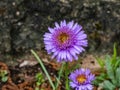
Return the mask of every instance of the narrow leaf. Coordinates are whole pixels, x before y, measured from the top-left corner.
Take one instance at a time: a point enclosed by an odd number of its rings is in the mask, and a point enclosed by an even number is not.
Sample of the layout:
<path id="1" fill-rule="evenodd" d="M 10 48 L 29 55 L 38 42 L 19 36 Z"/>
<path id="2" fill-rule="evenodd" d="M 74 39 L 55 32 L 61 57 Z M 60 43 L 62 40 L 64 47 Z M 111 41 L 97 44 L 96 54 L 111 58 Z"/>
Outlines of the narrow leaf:
<path id="1" fill-rule="evenodd" d="M 118 83 L 117 84 L 120 88 L 120 67 L 116 69 L 116 79 Z"/>
<path id="2" fill-rule="evenodd" d="M 116 83 L 115 77 L 114 73 L 115 75 L 115 73 L 111 64 L 110 60 L 108 59 L 106 59 L 105 63 L 107 71 L 107 72 L 108 77 L 113 81 L 111 82 Z"/>
<path id="3" fill-rule="evenodd" d="M 103 83 L 102 87 L 106 90 L 114 90 L 115 88 L 115 86 L 109 81 L 107 80 L 106 79 Z"/>

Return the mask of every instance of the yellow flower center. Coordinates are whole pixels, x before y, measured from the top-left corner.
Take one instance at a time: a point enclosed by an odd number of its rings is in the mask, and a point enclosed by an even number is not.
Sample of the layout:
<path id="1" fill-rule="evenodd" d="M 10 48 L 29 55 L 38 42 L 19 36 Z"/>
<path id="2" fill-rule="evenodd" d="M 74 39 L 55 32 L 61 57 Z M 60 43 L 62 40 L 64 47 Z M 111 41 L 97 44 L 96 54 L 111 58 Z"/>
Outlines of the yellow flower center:
<path id="1" fill-rule="evenodd" d="M 67 39 L 68 41 L 69 35 L 65 33 L 61 33 L 58 37 L 58 40 L 62 43 L 64 43 Z"/>
<path id="2" fill-rule="evenodd" d="M 85 75 L 81 74 L 82 75 L 78 75 L 76 79 L 79 83 L 84 83 L 86 80 L 87 79 Z"/>

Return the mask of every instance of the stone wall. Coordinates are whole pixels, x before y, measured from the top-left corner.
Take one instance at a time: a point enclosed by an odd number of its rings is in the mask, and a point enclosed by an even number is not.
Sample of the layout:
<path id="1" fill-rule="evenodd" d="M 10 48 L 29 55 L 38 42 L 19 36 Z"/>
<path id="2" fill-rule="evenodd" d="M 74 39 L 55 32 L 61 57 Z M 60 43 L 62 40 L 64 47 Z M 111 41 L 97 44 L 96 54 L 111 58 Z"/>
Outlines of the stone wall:
<path id="1" fill-rule="evenodd" d="M 31 48 L 37 49 L 39 50 L 43 48 L 44 48 L 43 41 L 43 34 L 47 31 L 47 27 L 49 26 L 53 26 L 55 21 L 60 21 L 64 19 L 68 21 L 73 20 L 74 20 L 83 26 L 84 29 L 88 35 L 89 43 L 88 51 L 94 51 L 98 49 L 98 50 L 103 51 L 113 46 L 113 43 L 116 42 L 120 45 L 120 1 L 118 0 L 0 0 L 0 53 L 13 52 L 23 52 L 27 51 Z"/>

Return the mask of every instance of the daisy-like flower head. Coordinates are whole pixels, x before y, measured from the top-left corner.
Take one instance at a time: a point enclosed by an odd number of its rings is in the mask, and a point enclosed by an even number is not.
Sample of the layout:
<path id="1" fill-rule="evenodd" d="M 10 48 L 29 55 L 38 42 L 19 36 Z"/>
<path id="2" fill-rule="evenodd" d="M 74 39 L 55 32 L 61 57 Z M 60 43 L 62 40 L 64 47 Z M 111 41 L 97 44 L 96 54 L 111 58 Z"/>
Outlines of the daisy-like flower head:
<path id="1" fill-rule="evenodd" d="M 92 90 L 93 88 L 92 84 L 91 83 L 95 78 L 95 76 L 91 73 L 89 69 L 88 69 L 80 68 L 82 69 L 78 69 L 71 73 L 69 77 L 70 81 L 71 79 L 70 86 L 76 90 Z"/>
<path id="2" fill-rule="evenodd" d="M 67 24 L 65 20 L 64 20 L 60 22 L 60 26 L 56 21 L 55 23 L 55 27 L 53 28 L 48 27 L 49 33 L 45 33 L 44 37 L 45 49 L 47 50 L 48 54 L 53 54 L 52 57 L 53 58 L 57 58 L 58 63 L 59 62 L 64 61 L 68 61 L 77 60 L 78 58 L 78 56 L 77 55 L 86 50 L 83 48 L 86 47 L 88 45 L 87 38 L 86 40 L 87 36 L 82 29 L 82 26 L 78 25 L 78 23 L 74 23 L 74 21 L 72 21 L 68 23 Z"/>

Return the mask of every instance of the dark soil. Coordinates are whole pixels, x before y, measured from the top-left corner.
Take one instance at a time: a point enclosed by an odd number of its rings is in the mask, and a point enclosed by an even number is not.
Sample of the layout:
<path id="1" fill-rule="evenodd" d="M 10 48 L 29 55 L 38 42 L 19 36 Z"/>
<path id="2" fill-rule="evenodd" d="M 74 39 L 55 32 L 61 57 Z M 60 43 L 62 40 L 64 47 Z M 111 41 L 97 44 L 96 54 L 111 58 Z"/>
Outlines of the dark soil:
<path id="1" fill-rule="evenodd" d="M 1 67 L 0 69 L 4 69 L 8 71 L 9 72 L 8 77 L 9 77 L 7 82 L 3 83 L 1 81 L 0 85 L 1 89 L 0 90 L 34 90 L 36 86 L 35 81 L 36 83 L 35 75 L 40 72 L 44 75 L 45 82 L 39 87 L 40 89 L 43 88 L 45 90 L 52 90 L 52 89 L 44 73 L 36 59 L 35 59 L 33 55 L 29 54 L 25 54 L 27 55 L 24 55 L 24 57 L 16 57 L 16 63 L 13 63 L 13 65 L 10 65 L 10 60 L 7 64 L 0 62 Z M 75 61 L 71 63 L 69 63 L 69 68 L 72 69 L 72 67 L 76 65 L 76 64 L 81 66 L 82 67 L 86 68 L 90 68 L 94 74 L 98 75 L 100 73 L 97 71 L 100 71 L 100 67 L 93 56 L 94 55 L 87 54 L 85 55 L 80 56 L 81 61 L 79 60 L 80 61 Z M 51 57 L 47 55 L 46 52 L 42 51 L 44 52 L 40 51 L 42 52 L 37 52 L 44 64 L 54 83 L 55 81 L 55 76 L 58 76 L 58 72 L 61 66 L 61 64 L 56 62 L 55 60 L 51 60 L 50 58 Z M 65 90 L 65 89 L 64 85 L 65 87 L 64 79 L 65 81 L 64 75 L 61 80 L 61 84 L 59 86 L 57 90 Z M 94 63 L 94 68 L 93 66 Z M 88 61 L 89 59 L 89 63 Z M 86 62 L 87 60 L 87 64 Z M 95 90 L 97 90 L 96 88 Z"/>

